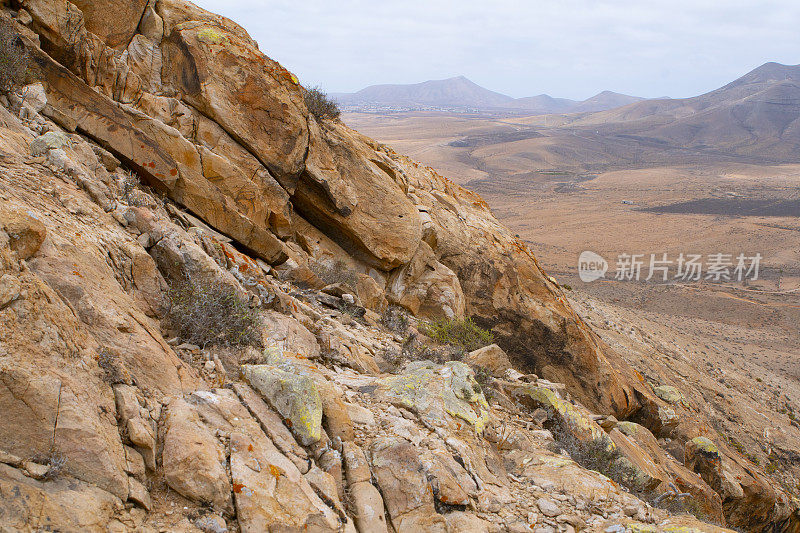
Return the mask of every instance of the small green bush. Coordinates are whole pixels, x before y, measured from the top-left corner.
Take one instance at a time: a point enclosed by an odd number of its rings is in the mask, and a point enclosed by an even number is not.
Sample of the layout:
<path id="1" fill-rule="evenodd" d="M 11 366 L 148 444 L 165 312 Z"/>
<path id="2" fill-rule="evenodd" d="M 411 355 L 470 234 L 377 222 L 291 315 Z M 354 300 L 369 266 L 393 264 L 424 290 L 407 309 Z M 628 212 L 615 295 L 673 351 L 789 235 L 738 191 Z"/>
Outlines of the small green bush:
<path id="1" fill-rule="evenodd" d="M 450 345 L 458 347 L 466 351 L 473 351 L 493 343 L 495 338 L 491 332 L 480 327 L 470 318 L 464 319 L 445 319 L 428 322 L 422 325 L 421 332 L 436 342 Z"/>
<path id="2" fill-rule="evenodd" d="M 494 399 L 497 389 L 495 379 L 490 371 L 484 367 L 477 365 L 472 365 L 471 367 L 474 372 L 476 381 L 480 386 L 483 393 L 488 402 Z"/>
<path id="3" fill-rule="evenodd" d="M 200 283 L 189 278 L 173 283 L 169 292 L 171 303 L 168 319 L 169 324 L 175 331 L 182 341 L 203 347 L 210 346 L 245 346 L 262 347 L 260 332 L 261 319 L 257 310 L 250 308 L 248 301 L 237 294 L 233 288 L 221 282 Z"/>
<path id="4" fill-rule="evenodd" d="M 337 103 L 328 96 L 319 86 L 308 88 L 303 90 L 304 100 L 309 112 L 318 120 L 331 119 L 337 119 L 341 113 Z"/>
<path id="5" fill-rule="evenodd" d="M 28 54 L 12 21 L 0 16 L 0 94 L 7 94 L 15 91 L 25 84 L 29 61 Z"/>

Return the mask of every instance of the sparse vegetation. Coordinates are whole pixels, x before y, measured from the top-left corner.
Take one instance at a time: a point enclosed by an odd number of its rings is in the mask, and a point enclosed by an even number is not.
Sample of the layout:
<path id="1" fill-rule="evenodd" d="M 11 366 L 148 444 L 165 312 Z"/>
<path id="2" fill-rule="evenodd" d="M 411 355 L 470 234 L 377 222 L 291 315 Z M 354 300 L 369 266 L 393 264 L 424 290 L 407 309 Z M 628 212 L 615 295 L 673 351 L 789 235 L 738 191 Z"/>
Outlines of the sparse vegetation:
<path id="1" fill-rule="evenodd" d="M 250 308 L 247 300 L 236 293 L 233 288 L 221 282 L 210 282 L 202 284 L 190 278 L 173 283 L 169 292 L 171 303 L 168 320 L 170 325 L 176 332 L 182 341 L 203 347 L 210 346 L 245 346 L 262 347 L 260 332 L 261 319 L 257 310 Z"/>
<path id="2" fill-rule="evenodd" d="M 31 457 L 31 461 L 35 463 L 47 466 L 47 469 L 42 478 L 44 481 L 56 479 L 63 471 L 67 463 L 67 457 L 54 445 L 47 454 L 37 454 Z"/>
<path id="3" fill-rule="evenodd" d="M 126 373 L 118 358 L 116 357 L 108 351 L 104 349 L 99 352 L 97 358 L 98 366 L 103 370 L 103 380 L 107 383 L 111 385 L 119 383 L 126 383 L 126 378 L 125 377 Z"/>
<path id="4" fill-rule="evenodd" d="M 553 451 L 557 453 L 565 451 L 571 459 L 585 468 L 599 472 L 635 493 L 640 492 L 637 473 L 618 448 L 608 446 L 606 441 L 599 439 L 593 439 L 581 440 L 575 436 L 577 429 L 570 426 L 570 422 L 563 420 L 554 413 L 550 412 L 545 427 L 551 431 L 555 440 L 553 446 Z"/>
<path id="5" fill-rule="evenodd" d="M 473 351 L 493 343 L 495 338 L 491 332 L 480 327 L 470 318 L 463 319 L 445 319 L 428 322 L 422 325 L 421 331 L 434 341 L 441 344 L 445 344 L 461 348 L 465 351 Z"/>
<path id="6" fill-rule="evenodd" d="M 29 61 L 28 55 L 13 22 L 5 18 L 0 18 L 0 94 L 8 94 L 16 91 L 25 84 Z"/>
<path id="7" fill-rule="evenodd" d="M 490 371 L 484 367 L 475 365 L 472 368 L 475 374 L 475 378 L 487 400 L 490 401 L 494 398 L 496 390 L 495 379 Z"/>
<path id="8" fill-rule="evenodd" d="M 309 269 L 321 280 L 328 285 L 337 284 L 343 284 L 354 290 L 357 282 L 356 273 L 343 260 L 338 260 L 332 263 L 324 261 L 309 261 Z"/>
<path id="9" fill-rule="evenodd" d="M 381 324 L 390 331 L 404 336 L 407 332 L 409 327 L 409 320 L 408 313 L 402 308 L 396 305 L 389 305 L 381 316 Z"/>
<path id="10" fill-rule="evenodd" d="M 414 332 L 405 338 L 400 350 L 391 350 L 384 353 L 383 357 L 389 365 L 389 371 L 394 372 L 398 371 L 406 362 L 413 361 L 427 360 L 437 364 L 443 364 L 449 361 L 457 360 L 461 360 L 464 354 L 463 350 L 457 347 L 447 346 L 432 347 L 421 341 Z"/>
<path id="11" fill-rule="evenodd" d="M 341 299 L 338 308 L 342 313 L 350 316 L 357 320 L 363 320 L 366 310 L 365 308 L 358 305 L 354 303 L 351 303 L 344 299 Z"/>
<path id="12" fill-rule="evenodd" d="M 304 100 L 309 112 L 318 120 L 333 119 L 338 119 L 341 113 L 337 103 L 328 96 L 319 86 L 303 89 Z"/>

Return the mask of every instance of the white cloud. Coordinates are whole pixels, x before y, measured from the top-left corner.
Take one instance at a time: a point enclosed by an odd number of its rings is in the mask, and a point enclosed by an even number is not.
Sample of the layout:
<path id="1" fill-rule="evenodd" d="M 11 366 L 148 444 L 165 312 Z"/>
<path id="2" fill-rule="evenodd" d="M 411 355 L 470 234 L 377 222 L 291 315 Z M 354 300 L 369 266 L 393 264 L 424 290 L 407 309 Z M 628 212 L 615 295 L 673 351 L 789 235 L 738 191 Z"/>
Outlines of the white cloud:
<path id="1" fill-rule="evenodd" d="M 319 84 L 331 91 L 352 91 L 374 83 L 409 83 L 463 74 L 485 87 L 519 97 L 545 92 L 557 96 L 584 98 L 605 89 L 645 96 L 691 96 L 720 86 L 768 60 L 798 64 L 800 5 L 796 0 L 768 0 L 757 4 L 749 0 L 578 0 L 492 1 L 416 0 L 380 2 L 361 0 L 324 1 L 320 0 L 195 0 L 198 5 L 236 20 L 250 32 L 266 53 L 295 72 L 306 83 Z"/>

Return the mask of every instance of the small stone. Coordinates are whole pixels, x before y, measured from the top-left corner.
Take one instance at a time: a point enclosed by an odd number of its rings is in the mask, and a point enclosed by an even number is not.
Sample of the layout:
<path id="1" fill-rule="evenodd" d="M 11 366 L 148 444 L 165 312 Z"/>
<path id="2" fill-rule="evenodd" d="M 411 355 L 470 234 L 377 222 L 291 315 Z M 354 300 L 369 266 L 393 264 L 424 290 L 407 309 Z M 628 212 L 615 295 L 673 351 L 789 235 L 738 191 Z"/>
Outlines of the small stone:
<path id="1" fill-rule="evenodd" d="M 133 477 L 128 477 L 129 489 L 128 500 L 140 506 L 149 511 L 152 506 L 150 495 L 145 486 Z"/>
<path id="2" fill-rule="evenodd" d="M 140 245 L 144 248 L 149 248 L 151 244 L 151 239 L 149 234 L 147 233 L 143 233 L 137 237 L 137 240 Z"/>
<path id="3" fill-rule="evenodd" d="M 662 385 L 654 389 L 655 394 L 661 399 L 670 404 L 677 403 L 683 399 L 683 394 L 676 388 L 672 386 L 666 385 Z"/>
<path id="4" fill-rule="evenodd" d="M 20 9 L 17 14 L 17 21 L 22 24 L 27 26 L 32 23 L 33 19 L 29 12 L 24 9 Z"/>
<path id="5" fill-rule="evenodd" d="M 30 146 L 31 155 L 35 157 L 46 155 L 49 151 L 54 150 L 62 149 L 71 145 L 71 139 L 66 135 L 59 132 L 47 132 L 34 140 Z"/>
<path id="6" fill-rule="evenodd" d="M 43 479 L 47 474 L 49 469 L 50 468 L 46 465 L 39 464 L 31 461 L 27 461 L 23 463 L 24 470 L 32 477 L 36 479 Z"/>
<path id="7" fill-rule="evenodd" d="M 221 516 L 214 514 L 209 514 L 197 519 L 194 525 L 199 529 L 205 533 L 228 533 L 227 525 L 225 521 Z"/>
<path id="8" fill-rule="evenodd" d="M 599 424 L 604 430 L 609 431 L 615 428 L 618 423 L 618 421 L 613 415 L 609 415 L 599 422 Z"/>
<path id="9" fill-rule="evenodd" d="M 152 432 L 141 418 L 133 418 L 128 420 L 127 427 L 129 440 L 135 445 L 148 449 L 155 449 L 155 440 L 152 434 Z"/>
<path id="10" fill-rule="evenodd" d="M 196 345 L 188 343 L 184 343 L 177 346 L 178 351 L 179 350 L 185 350 L 193 352 L 198 352 L 200 351 L 200 347 Z"/>
<path id="11" fill-rule="evenodd" d="M 0 309 L 1 309 L 20 298 L 21 285 L 18 279 L 14 276 L 10 274 L 4 274 L 0 279 Z"/>
<path id="12" fill-rule="evenodd" d="M 372 427 L 376 425 L 375 417 L 372 412 L 368 409 L 356 404 L 346 403 L 347 410 L 351 420 L 354 424 Z"/>
<path id="13" fill-rule="evenodd" d="M 552 500 L 545 498 L 541 498 L 537 501 L 537 505 L 542 513 L 546 516 L 551 517 L 555 517 L 561 514 L 561 511 L 558 505 Z"/>

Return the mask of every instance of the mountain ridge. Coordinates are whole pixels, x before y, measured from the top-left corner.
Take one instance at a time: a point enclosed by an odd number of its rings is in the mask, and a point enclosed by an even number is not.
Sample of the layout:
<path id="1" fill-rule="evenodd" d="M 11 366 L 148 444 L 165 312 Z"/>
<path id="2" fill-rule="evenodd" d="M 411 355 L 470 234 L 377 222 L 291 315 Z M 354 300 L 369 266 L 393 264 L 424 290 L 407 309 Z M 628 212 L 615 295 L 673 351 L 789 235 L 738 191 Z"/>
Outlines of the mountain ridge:
<path id="1" fill-rule="evenodd" d="M 592 112 L 606 110 L 644 100 L 644 98 L 622 94 L 606 90 L 582 101 L 555 97 L 545 94 L 530 97 L 514 98 L 485 88 L 473 82 L 463 75 L 444 79 L 427 81 L 414 84 L 388 84 L 372 85 L 353 93 L 331 93 L 331 97 L 347 111 L 370 110 L 411 110 L 425 108 L 437 108 L 450 110 L 511 111 L 527 112 L 533 114 Z"/>

